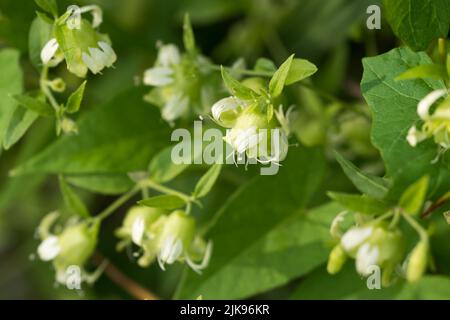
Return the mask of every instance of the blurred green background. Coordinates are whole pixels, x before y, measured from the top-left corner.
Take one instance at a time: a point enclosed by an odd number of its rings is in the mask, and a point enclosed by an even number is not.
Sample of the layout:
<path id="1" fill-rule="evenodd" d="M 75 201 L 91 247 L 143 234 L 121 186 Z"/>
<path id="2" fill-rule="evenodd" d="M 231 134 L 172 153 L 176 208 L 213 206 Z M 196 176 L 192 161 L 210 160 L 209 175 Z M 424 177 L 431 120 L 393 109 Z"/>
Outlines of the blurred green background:
<path id="1" fill-rule="evenodd" d="M 104 21 L 100 30 L 109 34 L 119 58 L 113 70 L 109 70 L 101 77 L 90 77 L 83 112 L 110 99 L 115 93 L 132 86 L 145 69 L 152 66 L 156 53 L 156 42 L 160 40 L 166 43 L 171 42 L 181 45 L 182 19 L 185 12 L 190 14 L 199 47 L 218 64 L 230 64 L 242 56 L 251 67 L 259 56 L 271 58 L 279 65 L 291 52 L 318 65 L 319 71 L 313 81 L 324 91 L 336 95 L 346 101 L 361 101 L 359 83 L 362 71 L 361 58 L 383 52 L 395 46 L 396 41 L 385 22 L 379 32 L 365 29 L 366 7 L 377 2 L 370 0 L 119 0 L 93 1 L 76 1 L 80 5 L 96 3 L 104 9 Z M 39 242 L 34 236 L 36 226 L 45 214 L 63 206 L 56 176 L 27 176 L 14 178 L 8 177 L 8 172 L 19 163 L 35 154 L 55 138 L 52 124 L 41 119 L 22 141 L 11 150 L 0 155 L 0 299 L 132 298 L 104 275 L 92 288 L 87 288 L 82 292 L 74 292 L 56 286 L 50 264 L 36 261 L 34 253 Z M 0 47 L 15 47 L 21 50 L 27 86 L 36 86 L 38 75 L 32 68 L 27 57 L 29 28 L 37 9 L 34 1 L 0 0 Z M 118 268 L 142 285 L 150 288 L 163 298 L 170 298 L 182 267 L 171 268 L 163 277 L 157 266 L 141 269 L 129 261 L 133 258 L 113 251 L 116 241 L 112 233 L 121 220 L 122 214 L 117 214 L 103 227 L 100 243 L 100 251 L 111 259 Z M 98 212 L 112 201 L 113 197 L 82 193 L 92 212 Z M 212 198 L 205 204 L 210 211 L 235 189 L 236 184 L 231 178 L 229 183 L 220 183 L 220 195 Z M 61 69 L 57 69 L 68 81 L 68 86 L 75 88 L 80 81 Z M 281 288 L 260 297 L 267 298 L 284 297 L 285 288 Z M 336 176 L 332 183 L 344 189 L 348 186 Z M 177 184 L 192 184 L 189 174 Z M 74 2 L 58 1 L 61 10 Z"/>

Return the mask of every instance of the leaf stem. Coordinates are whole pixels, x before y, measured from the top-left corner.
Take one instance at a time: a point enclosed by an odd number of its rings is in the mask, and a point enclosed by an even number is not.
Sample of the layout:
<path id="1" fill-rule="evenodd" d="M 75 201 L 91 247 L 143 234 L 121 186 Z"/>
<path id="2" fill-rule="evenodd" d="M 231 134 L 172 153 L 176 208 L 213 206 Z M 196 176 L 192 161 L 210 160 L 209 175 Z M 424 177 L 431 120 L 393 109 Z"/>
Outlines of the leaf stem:
<path id="1" fill-rule="evenodd" d="M 143 180 L 142 184 L 147 187 L 162 193 L 170 195 L 174 195 L 179 197 L 185 201 L 187 203 L 189 203 L 193 201 L 192 197 L 186 194 L 170 188 L 155 182 L 152 180 L 148 179 L 144 181 Z"/>
<path id="2" fill-rule="evenodd" d="M 428 234 L 426 230 L 413 218 L 402 210 L 401 209 L 401 214 L 404 218 L 419 235 L 422 240 L 427 241 L 428 241 Z"/>

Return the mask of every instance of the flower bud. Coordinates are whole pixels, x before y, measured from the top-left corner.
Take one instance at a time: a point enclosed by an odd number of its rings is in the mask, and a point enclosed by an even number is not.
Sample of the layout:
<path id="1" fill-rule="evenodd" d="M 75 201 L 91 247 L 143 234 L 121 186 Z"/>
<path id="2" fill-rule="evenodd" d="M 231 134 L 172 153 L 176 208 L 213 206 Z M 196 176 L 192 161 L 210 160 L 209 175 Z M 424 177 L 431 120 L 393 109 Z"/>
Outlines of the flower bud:
<path id="1" fill-rule="evenodd" d="M 421 240 L 415 247 L 411 253 L 407 267 L 406 274 L 407 280 L 410 282 L 414 282 L 420 279 L 426 270 L 428 260 L 429 248 L 428 241 Z"/>
<path id="2" fill-rule="evenodd" d="M 57 78 L 53 80 L 48 82 L 48 84 L 52 91 L 57 92 L 64 92 L 66 88 L 66 85 L 63 79 L 61 78 Z"/>
<path id="3" fill-rule="evenodd" d="M 347 259 L 347 255 L 340 244 L 339 244 L 334 247 L 329 256 L 327 267 L 327 269 L 328 273 L 332 274 L 336 274 L 337 273 L 341 270 Z"/>
<path id="4" fill-rule="evenodd" d="M 99 223 L 97 222 L 90 224 L 83 222 L 66 228 L 58 237 L 58 241 L 60 249 L 59 254 L 55 257 L 54 262 L 55 268 L 59 270 L 66 270 L 68 267 L 73 265 L 81 267 L 85 264 L 88 259 L 92 254 L 96 246 L 99 227 Z"/>
<path id="5" fill-rule="evenodd" d="M 116 236 L 125 240 L 123 242 L 119 243 L 118 248 L 119 250 L 123 248 L 130 240 L 137 245 L 142 245 L 142 242 L 145 237 L 145 233 L 150 231 L 151 226 L 164 212 L 163 210 L 141 206 L 133 206 L 128 212 L 124 219 L 123 224 L 120 228 L 116 230 Z"/>
<path id="6" fill-rule="evenodd" d="M 60 130 L 65 134 L 70 135 L 74 135 L 78 134 L 78 127 L 75 121 L 69 118 L 65 117 L 64 117 L 60 120 L 59 124 Z"/>

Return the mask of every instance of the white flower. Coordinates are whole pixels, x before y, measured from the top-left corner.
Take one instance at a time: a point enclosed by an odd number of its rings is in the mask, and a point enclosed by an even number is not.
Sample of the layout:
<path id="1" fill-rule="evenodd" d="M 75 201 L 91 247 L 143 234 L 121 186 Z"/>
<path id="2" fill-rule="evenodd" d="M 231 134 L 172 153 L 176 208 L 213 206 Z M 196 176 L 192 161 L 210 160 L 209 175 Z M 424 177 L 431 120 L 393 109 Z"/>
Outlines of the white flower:
<path id="1" fill-rule="evenodd" d="M 166 86 L 172 83 L 174 80 L 172 76 L 173 74 L 173 70 L 169 68 L 165 67 L 155 67 L 149 69 L 145 71 L 144 75 L 144 79 L 143 82 L 147 85 L 159 87 Z"/>
<path id="2" fill-rule="evenodd" d="M 182 116 L 187 110 L 189 105 L 189 99 L 188 97 L 184 97 L 181 93 L 177 93 L 171 97 L 163 107 L 162 110 L 161 114 L 163 119 L 169 122 L 171 122 Z"/>
<path id="3" fill-rule="evenodd" d="M 59 240 L 57 236 L 51 235 L 42 241 L 37 250 L 39 256 L 41 260 L 45 261 L 49 261 L 54 259 L 59 253 L 61 249 L 59 244 Z"/>
<path id="4" fill-rule="evenodd" d="M 417 108 L 417 112 L 421 119 L 425 120 L 429 118 L 430 117 L 429 112 L 429 110 L 434 103 L 440 98 L 447 94 L 447 90 L 435 90 L 430 93 L 422 99 L 419 103 Z"/>
<path id="5" fill-rule="evenodd" d="M 356 269 L 361 275 L 366 276 L 370 274 L 370 267 L 377 264 L 378 259 L 380 254 L 378 247 L 365 242 L 358 250 L 356 257 Z"/>
<path id="6" fill-rule="evenodd" d="M 143 217 L 139 216 L 134 220 L 134 221 L 132 225 L 131 232 L 131 238 L 133 242 L 137 245 L 141 245 L 144 234 L 145 228 L 145 221 Z"/>
<path id="7" fill-rule="evenodd" d="M 89 53 L 83 52 L 82 55 L 82 59 L 86 66 L 90 69 L 93 74 L 97 74 L 106 67 L 111 67 L 117 59 L 117 57 L 114 51 L 110 45 L 105 42 L 101 41 L 97 43 L 100 48 L 88 48 Z"/>
<path id="8" fill-rule="evenodd" d="M 330 233 L 333 238 L 340 238 L 342 237 L 342 233 L 340 229 L 341 224 L 343 223 L 348 212 L 349 211 L 342 211 L 344 212 L 340 212 L 333 220 L 330 227 Z"/>
<path id="9" fill-rule="evenodd" d="M 343 236 L 341 240 L 341 244 L 345 251 L 351 251 L 359 246 L 367 239 L 371 236 L 373 232 L 373 228 L 371 227 L 364 227 L 362 228 L 358 227 L 354 227 L 347 231 Z"/>
<path id="10" fill-rule="evenodd" d="M 40 56 L 41 60 L 45 66 L 46 65 L 51 64 L 51 60 L 55 57 L 56 51 L 58 50 L 59 46 L 57 41 L 54 37 L 46 43 L 41 51 Z"/>
<path id="11" fill-rule="evenodd" d="M 168 44 L 160 47 L 158 53 L 158 64 L 164 67 L 168 67 L 179 64 L 181 60 L 181 56 L 178 47 L 172 44 Z"/>

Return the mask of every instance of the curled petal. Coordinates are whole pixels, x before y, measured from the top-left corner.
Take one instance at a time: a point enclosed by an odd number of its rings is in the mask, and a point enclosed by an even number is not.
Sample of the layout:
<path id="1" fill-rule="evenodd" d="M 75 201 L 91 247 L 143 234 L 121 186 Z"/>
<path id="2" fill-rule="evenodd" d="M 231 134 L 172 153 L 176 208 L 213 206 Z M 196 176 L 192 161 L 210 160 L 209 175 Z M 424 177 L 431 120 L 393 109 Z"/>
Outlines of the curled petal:
<path id="1" fill-rule="evenodd" d="M 39 256 L 41 260 L 45 261 L 49 261 L 52 260 L 59 254 L 60 250 L 59 242 L 58 237 L 51 235 L 44 240 L 42 241 L 37 250 Z"/>
<path id="2" fill-rule="evenodd" d="M 101 51 L 98 49 L 94 49 L 90 48 L 90 55 L 84 52 L 82 54 L 82 60 L 92 73 L 95 74 L 99 73 L 103 68 L 104 67 L 100 60 L 98 58 L 99 53 L 96 51 Z"/>
<path id="3" fill-rule="evenodd" d="M 164 264 L 173 264 L 182 255 L 183 249 L 183 245 L 181 239 L 178 239 L 172 236 L 168 236 L 163 242 L 160 252 L 158 256 L 158 261 L 160 265 L 161 269 L 165 270 L 164 269 Z"/>
<path id="4" fill-rule="evenodd" d="M 185 256 L 186 261 L 193 271 L 199 274 L 209 265 L 209 263 L 212 253 L 213 246 L 211 240 L 207 245 L 205 251 L 202 261 L 198 264 L 192 261 L 192 260 L 187 253 Z"/>
<path id="5" fill-rule="evenodd" d="M 371 227 L 364 227 L 362 228 L 356 227 L 349 230 L 345 233 L 341 239 L 341 244 L 343 248 L 347 251 L 351 251 L 361 245 L 367 238 L 371 236 L 373 232 L 373 228 Z"/>
<path id="6" fill-rule="evenodd" d="M 213 105 L 211 109 L 212 114 L 214 119 L 221 125 L 225 127 L 232 127 L 234 124 L 239 113 L 242 102 L 234 97 L 228 97 L 220 100 Z"/>
<path id="7" fill-rule="evenodd" d="M 44 65 L 47 65 L 50 61 L 55 55 L 59 47 L 59 45 L 56 39 L 52 38 L 46 43 L 41 51 L 40 57 Z"/>
<path id="8" fill-rule="evenodd" d="M 416 127 L 414 126 L 410 128 L 408 132 L 407 139 L 408 143 L 413 147 L 416 147 L 416 145 L 427 138 L 427 135 L 421 131 L 418 131 Z"/>
<path id="9" fill-rule="evenodd" d="M 80 8 L 80 13 L 82 13 L 91 12 L 91 13 L 93 17 L 92 25 L 95 29 L 96 28 L 101 25 L 101 24 L 103 21 L 103 13 L 101 8 L 97 5 L 89 5 Z"/>
<path id="10" fill-rule="evenodd" d="M 430 93 L 422 99 L 419 103 L 417 108 L 417 112 L 421 119 L 425 120 L 425 119 L 429 118 L 429 110 L 432 105 L 440 98 L 446 94 L 447 94 L 447 90 L 435 90 Z"/>
<path id="11" fill-rule="evenodd" d="M 172 74 L 173 76 L 173 70 L 169 68 L 165 67 L 154 67 L 145 71 L 143 80 L 144 84 L 152 86 L 165 86 L 171 84 L 173 81 Z"/>

